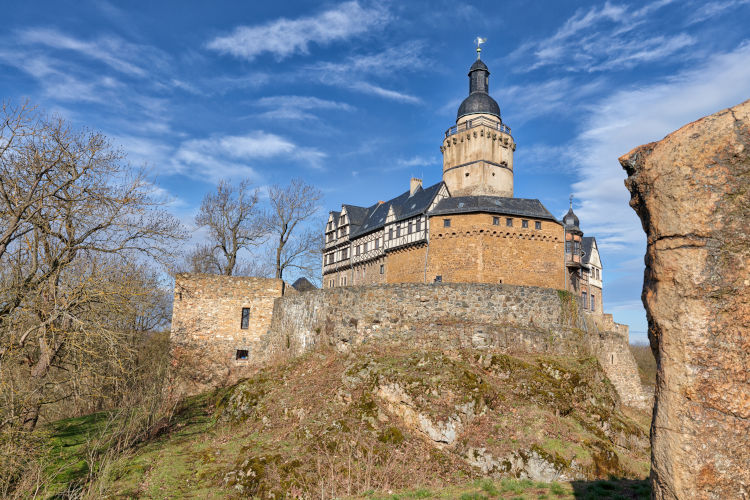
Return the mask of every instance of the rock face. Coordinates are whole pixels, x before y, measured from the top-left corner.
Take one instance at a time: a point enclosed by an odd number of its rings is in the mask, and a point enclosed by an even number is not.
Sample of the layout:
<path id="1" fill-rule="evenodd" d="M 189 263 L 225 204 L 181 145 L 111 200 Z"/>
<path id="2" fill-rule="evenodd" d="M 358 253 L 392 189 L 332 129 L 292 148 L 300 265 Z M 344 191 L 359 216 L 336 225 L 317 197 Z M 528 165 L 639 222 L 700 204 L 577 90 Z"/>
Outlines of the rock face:
<path id="1" fill-rule="evenodd" d="M 750 234 L 750 100 L 738 105 L 687 125 L 656 143 L 644 145 L 619 158 L 629 176 L 625 183 L 632 195 L 631 205 L 639 215 L 648 238 L 643 294 L 642 298 L 648 314 L 650 340 L 658 366 L 652 434 L 652 485 L 655 498 L 750 498 Z"/>

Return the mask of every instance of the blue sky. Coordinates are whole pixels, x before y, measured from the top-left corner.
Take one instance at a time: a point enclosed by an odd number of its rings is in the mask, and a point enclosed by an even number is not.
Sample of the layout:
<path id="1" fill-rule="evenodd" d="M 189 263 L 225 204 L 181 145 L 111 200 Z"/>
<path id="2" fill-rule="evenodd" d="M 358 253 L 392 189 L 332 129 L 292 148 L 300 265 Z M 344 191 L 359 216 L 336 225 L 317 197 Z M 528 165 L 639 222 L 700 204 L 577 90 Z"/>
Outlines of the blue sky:
<path id="1" fill-rule="evenodd" d="M 5 6 L 0 42 L 0 98 L 17 102 L 24 98 L 79 125 L 103 131 L 138 166 L 145 165 L 155 186 L 171 199 L 170 209 L 189 225 L 202 198 L 222 178 L 250 177 L 259 187 L 301 177 L 324 190 L 320 216 L 344 202 L 365 205 L 404 192 L 411 176 L 423 177 L 427 185 L 441 180 L 440 144 L 444 130 L 455 123 L 455 113 L 468 88 L 467 71 L 475 56 L 473 38 L 487 37 L 482 56 L 492 72 L 490 88 L 517 143 L 514 166 L 516 197 L 537 198 L 558 217 L 566 211 L 570 193 L 584 233 L 597 236 L 605 267 L 605 308 L 631 327 L 631 340 L 645 340 L 646 320 L 640 301 L 645 241 L 639 221 L 630 207 L 617 157 L 641 144 L 659 139 L 685 123 L 750 98 L 750 0 L 618 2 L 439 1 L 377 2 L 101 2 L 82 0 L 78 2 L 12 2 Z"/>

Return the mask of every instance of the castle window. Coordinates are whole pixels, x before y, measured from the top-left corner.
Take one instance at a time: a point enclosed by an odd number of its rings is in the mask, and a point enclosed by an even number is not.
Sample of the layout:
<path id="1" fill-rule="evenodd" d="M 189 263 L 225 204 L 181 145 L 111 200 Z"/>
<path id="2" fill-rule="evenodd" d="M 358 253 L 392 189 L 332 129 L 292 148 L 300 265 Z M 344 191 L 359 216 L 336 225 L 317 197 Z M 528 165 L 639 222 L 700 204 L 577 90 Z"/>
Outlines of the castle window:
<path id="1" fill-rule="evenodd" d="M 582 304 L 584 309 L 586 309 L 588 308 L 587 299 L 587 294 L 586 292 L 582 292 L 581 296 L 582 300 Z"/>
<path id="2" fill-rule="evenodd" d="M 413 231 L 413 223 L 411 220 L 408 225 L 408 234 L 411 234 Z"/>
<path id="3" fill-rule="evenodd" d="M 381 275 L 384 274 L 384 264 L 381 264 L 380 267 L 380 273 Z"/>
<path id="4" fill-rule="evenodd" d="M 535 229 L 537 230 L 541 230 L 542 228 L 542 223 L 539 221 L 535 221 Z"/>
<path id="5" fill-rule="evenodd" d="M 387 239 L 392 240 L 394 235 L 393 234 L 393 228 L 389 228 L 389 238 Z"/>
<path id="6" fill-rule="evenodd" d="M 419 232 L 421 231 L 421 218 L 416 220 L 416 231 Z"/>
<path id="7" fill-rule="evenodd" d="M 400 226 L 397 226 L 396 229 L 396 236 L 397 238 L 400 237 L 401 234 L 401 230 Z"/>
<path id="8" fill-rule="evenodd" d="M 441 283 L 442 281 L 442 275 L 436 275 L 434 281 L 436 283 Z"/>
<path id="9" fill-rule="evenodd" d="M 591 294 L 591 311 L 595 311 L 596 309 L 596 302 L 595 295 L 593 294 Z"/>
<path id="10" fill-rule="evenodd" d="M 376 239 L 375 240 L 375 249 L 379 249 L 380 244 L 379 243 L 379 238 L 378 238 Z"/>
<path id="11" fill-rule="evenodd" d="M 566 241 L 565 244 L 565 253 L 571 253 L 571 243 L 570 241 Z"/>
<path id="12" fill-rule="evenodd" d="M 451 219 L 444 219 L 443 222 L 444 227 L 451 227 Z"/>
<path id="13" fill-rule="evenodd" d="M 529 226 L 529 221 L 527 220 L 522 220 L 522 228 L 528 228 Z"/>
<path id="14" fill-rule="evenodd" d="M 500 225 L 500 218 L 498 217 L 493 217 L 493 225 Z"/>
<path id="15" fill-rule="evenodd" d="M 513 219 L 511 218 L 506 218 L 506 226 L 508 227 L 512 227 L 513 225 Z"/>
<path id="16" fill-rule="evenodd" d="M 242 308 L 241 315 L 241 329 L 248 329 L 249 325 L 249 321 L 250 309 L 248 308 Z"/>
<path id="17" fill-rule="evenodd" d="M 249 351 L 245 349 L 239 349 L 237 350 L 236 351 L 236 360 L 248 360 L 249 356 Z"/>
<path id="18" fill-rule="evenodd" d="M 346 285 L 346 276 L 342 276 L 340 280 L 341 281 L 341 285 L 344 286 Z"/>

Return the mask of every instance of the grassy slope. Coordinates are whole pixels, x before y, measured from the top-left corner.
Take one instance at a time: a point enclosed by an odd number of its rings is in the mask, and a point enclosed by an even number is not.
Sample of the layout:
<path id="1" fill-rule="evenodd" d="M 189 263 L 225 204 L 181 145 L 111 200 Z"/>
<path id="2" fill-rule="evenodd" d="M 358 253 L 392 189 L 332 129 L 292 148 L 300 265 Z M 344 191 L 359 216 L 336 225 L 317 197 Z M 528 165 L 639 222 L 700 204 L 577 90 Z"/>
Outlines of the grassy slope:
<path id="1" fill-rule="evenodd" d="M 648 471 L 648 453 L 643 444 L 648 419 L 641 415 L 626 415 L 613 406 L 613 390 L 592 360 L 536 357 L 513 357 L 497 354 L 418 352 L 406 348 L 364 348 L 346 357 L 330 353 L 312 353 L 289 363 L 263 370 L 256 377 L 231 388 L 186 400 L 168 431 L 108 465 L 104 481 L 96 485 L 93 496 L 161 498 L 214 498 L 300 494 L 335 496 L 381 497 L 393 490 L 396 498 L 608 498 L 640 498 L 647 493 L 643 479 Z M 565 470 L 574 470 L 589 481 L 546 484 L 512 479 L 476 482 L 484 474 L 461 457 L 480 446 L 494 457 L 533 451 Z M 87 466 L 83 458 L 85 435 L 95 433 L 103 418 L 92 416 L 60 422 L 54 425 L 56 469 L 65 466 L 50 494 L 87 475 Z M 457 417 L 456 407 L 473 408 L 451 445 L 435 443 L 418 430 L 399 409 L 379 396 L 384 388 L 397 386 L 413 410 L 437 424 Z M 630 477 L 631 481 L 593 481 L 611 475 Z"/>

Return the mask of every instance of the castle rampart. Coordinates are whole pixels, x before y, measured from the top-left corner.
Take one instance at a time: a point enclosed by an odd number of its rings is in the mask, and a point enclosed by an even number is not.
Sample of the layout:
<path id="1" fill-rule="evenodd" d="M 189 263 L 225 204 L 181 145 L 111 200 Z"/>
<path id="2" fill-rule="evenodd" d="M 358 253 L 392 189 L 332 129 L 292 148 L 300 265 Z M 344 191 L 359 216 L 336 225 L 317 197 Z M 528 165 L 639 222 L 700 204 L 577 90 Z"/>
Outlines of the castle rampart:
<path id="1" fill-rule="evenodd" d="M 644 406 L 645 398 L 640 385 L 636 365 L 628 348 L 627 330 L 606 331 L 597 327 L 589 316 L 585 315 L 573 295 L 559 290 L 537 287 L 468 283 L 432 284 L 403 284 L 360 287 L 345 287 L 312 291 L 276 300 L 270 329 L 264 340 L 264 358 L 296 356 L 317 346 L 332 346 L 341 351 L 348 351 L 352 346 L 372 342 L 407 342 L 412 346 L 440 349 L 472 348 L 481 349 L 491 347 L 519 353 L 540 353 L 596 356 L 626 404 Z"/>

